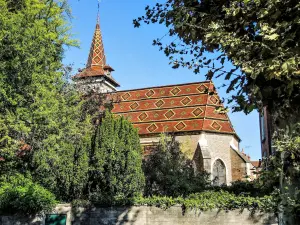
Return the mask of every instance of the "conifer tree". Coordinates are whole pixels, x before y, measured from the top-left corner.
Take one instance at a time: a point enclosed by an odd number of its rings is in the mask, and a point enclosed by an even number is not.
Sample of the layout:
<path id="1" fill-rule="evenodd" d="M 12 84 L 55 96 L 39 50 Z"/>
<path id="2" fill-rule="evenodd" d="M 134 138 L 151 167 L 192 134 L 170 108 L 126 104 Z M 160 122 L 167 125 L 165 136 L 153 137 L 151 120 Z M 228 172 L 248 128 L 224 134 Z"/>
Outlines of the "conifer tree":
<path id="1" fill-rule="evenodd" d="M 116 117 L 108 111 L 106 111 L 101 123 L 97 130 L 95 141 L 94 155 L 92 157 L 91 170 L 92 182 L 90 186 L 91 199 L 99 203 L 108 204 L 114 204 L 122 202 L 126 199 L 131 198 L 142 191 L 144 184 L 144 177 L 142 169 L 142 151 L 137 130 L 132 125 L 129 121 L 122 117 Z"/>

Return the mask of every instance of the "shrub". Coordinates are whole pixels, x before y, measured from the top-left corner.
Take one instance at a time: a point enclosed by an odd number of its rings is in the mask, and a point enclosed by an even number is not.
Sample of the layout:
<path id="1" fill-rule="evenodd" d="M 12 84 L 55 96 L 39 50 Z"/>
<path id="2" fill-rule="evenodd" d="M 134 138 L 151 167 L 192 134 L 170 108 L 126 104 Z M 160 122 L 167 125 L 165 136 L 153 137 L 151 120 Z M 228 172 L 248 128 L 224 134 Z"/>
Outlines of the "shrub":
<path id="1" fill-rule="evenodd" d="M 222 191 L 204 191 L 199 193 L 195 193 L 190 195 L 185 198 L 181 197 L 169 197 L 163 196 L 141 197 L 133 199 L 133 204 L 138 205 L 143 205 L 154 206 L 159 207 L 165 209 L 175 205 L 181 205 L 183 209 L 197 209 L 203 211 L 214 209 L 228 210 L 241 209 L 247 209 L 251 211 L 258 210 L 268 212 L 274 212 L 276 209 L 276 204 L 271 196 L 258 197 L 240 196 L 221 190 Z"/>
<path id="2" fill-rule="evenodd" d="M 18 174 L 17 175 L 10 177 L 6 179 L 0 183 L 0 211 L 4 213 L 34 214 L 41 212 L 46 212 L 52 210 L 56 203 L 57 203 L 53 194 L 38 184 L 34 183 L 30 178 L 26 178 L 22 175 Z"/>
<path id="3" fill-rule="evenodd" d="M 274 188 L 276 185 L 275 181 L 267 185 L 263 183 L 262 183 L 260 178 L 257 179 L 253 181 L 236 181 L 232 182 L 230 186 L 228 186 L 224 185 L 220 187 L 216 186 L 210 188 L 216 191 L 221 190 L 227 191 L 236 195 L 250 196 L 255 197 L 261 197 L 267 195 L 271 195 L 274 190 Z"/>
<path id="4" fill-rule="evenodd" d="M 192 160 L 188 159 L 182 151 L 181 151 L 179 143 L 176 141 L 174 137 L 169 137 L 165 135 L 162 135 L 160 141 L 157 146 L 155 150 L 144 160 L 143 167 L 146 179 L 145 196 L 159 195 L 163 195 L 176 197 L 181 195 L 186 196 L 191 193 L 199 192 L 204 190 L 208 186 L 209 182 L 209 178 L 208 174 L 204 172 L 200 173 L 195 171 Z"/>

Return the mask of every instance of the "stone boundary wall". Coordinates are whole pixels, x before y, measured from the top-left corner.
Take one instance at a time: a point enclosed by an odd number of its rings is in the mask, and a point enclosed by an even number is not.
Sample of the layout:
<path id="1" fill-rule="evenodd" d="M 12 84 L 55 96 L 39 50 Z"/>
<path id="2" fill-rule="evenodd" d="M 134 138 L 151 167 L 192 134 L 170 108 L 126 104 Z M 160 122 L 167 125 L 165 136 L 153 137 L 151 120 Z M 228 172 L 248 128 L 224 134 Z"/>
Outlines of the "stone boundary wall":
<path id="1" fill-rule="evenodd" d="M 203 212 L 196 210 L 187 210 L 185 213 L 180 206 L 174 206 L 165 210 L 155 207 L 142 206 L 122 207 L 93 208 L 89 210 L 85 210 L 84 208 L 78 208 L 74 211 L 69 204 L 62 204 L 57 206 L 53 213 L 62 214 L 67 214 L 67 225 L 162 225 L 219 225 L 217 224 L 226 225 L 273 225 L 278 224 L 275 216 L 271 214 L 257 213 L 253 214 L 246 209 L 242 211 L 239 210 L 229 211 L 228 212 L 215 210 Z M 38 216 L 34 218 L 21 218 L 10 216 L 6 216 L 0 215 L 0 225 L 45 225 L 44 216 Z"/>

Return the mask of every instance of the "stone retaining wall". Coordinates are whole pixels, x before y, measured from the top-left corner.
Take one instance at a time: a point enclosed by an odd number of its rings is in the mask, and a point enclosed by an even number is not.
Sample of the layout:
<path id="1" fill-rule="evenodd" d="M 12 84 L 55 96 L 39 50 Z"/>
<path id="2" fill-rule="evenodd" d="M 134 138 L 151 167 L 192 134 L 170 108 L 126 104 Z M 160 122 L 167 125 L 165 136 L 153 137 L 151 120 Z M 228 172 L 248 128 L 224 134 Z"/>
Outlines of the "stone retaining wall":
<path id="1" fill-rule="evenodd" d="M 54 213 L 67 215 L 67 225 L 162 225 L 215 225 L 219 224 L 224 225 L 254 225 L 252 224 L 261 225 L 273 225 L 278 224 L 274 216 L 270 214 L 256 213 L 252 215 L 248 210 L 241 211 L 237 210 L 227 212 L 215 210 L 203 212 L 196 210 L 188 210 L 184 213 L 181 207 L 175 206 L 165 210 L 155 207 L 140 206 L 126 207 L 94 208 L 90 210 L 86 210 L 82 208 L 77 209 L 72 211 L 71 205 L 65 204 L 63 205 L 58 205 L 55 210 Z M 20 218 L 8 216 L 0 216 L 0 225 L 45 225 L 44 217 L 26 218 Z"/>

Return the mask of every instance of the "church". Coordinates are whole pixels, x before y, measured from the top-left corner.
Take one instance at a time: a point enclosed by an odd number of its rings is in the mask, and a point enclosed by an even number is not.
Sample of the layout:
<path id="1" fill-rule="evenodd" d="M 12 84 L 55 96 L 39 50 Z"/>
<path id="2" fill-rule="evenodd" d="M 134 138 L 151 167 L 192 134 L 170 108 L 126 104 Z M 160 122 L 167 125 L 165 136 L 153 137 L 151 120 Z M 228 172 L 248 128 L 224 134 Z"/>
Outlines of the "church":
<path id="1" fill-rule="evenodd" d="M 193 83 L 175 84 L 163 86 L 149 87 L 145 87 L 138 89 L 117 91 L 120 85 L 112 76 L 113 68 L 107 64 L 106 60 L 99 19 L 98 18 L 87 62 L 86 67 L 73 77 L 75 83 L 78 90 L 84 94 L 92 92 L 102 94 L 111 94 L 117 100 L 113 105 L 112 113 L 123 116 L 132 122 L 133 126 L 138 129 L 141 144 L 144 150 L 144 154 L 151 154 L 151 149 L 158 143 L 161 133 L 167 133 L 175 135 L 176 140 L 180 143 L 181 149 L 192 160 L 197 171 L 206 171 L 210 173 L 212 179 L 218 185 L 230 183 L 237 180 L 243 180 L 253 176 L 253 167 L 249 156 L 245 155 L 240 149 L 239 144 L 241 140 L 234 130 L 230 120 L 226 113 L 220 113 L 217 109 L 222 106 L 217 92 L 212 81 L 205 81 Z"/>

